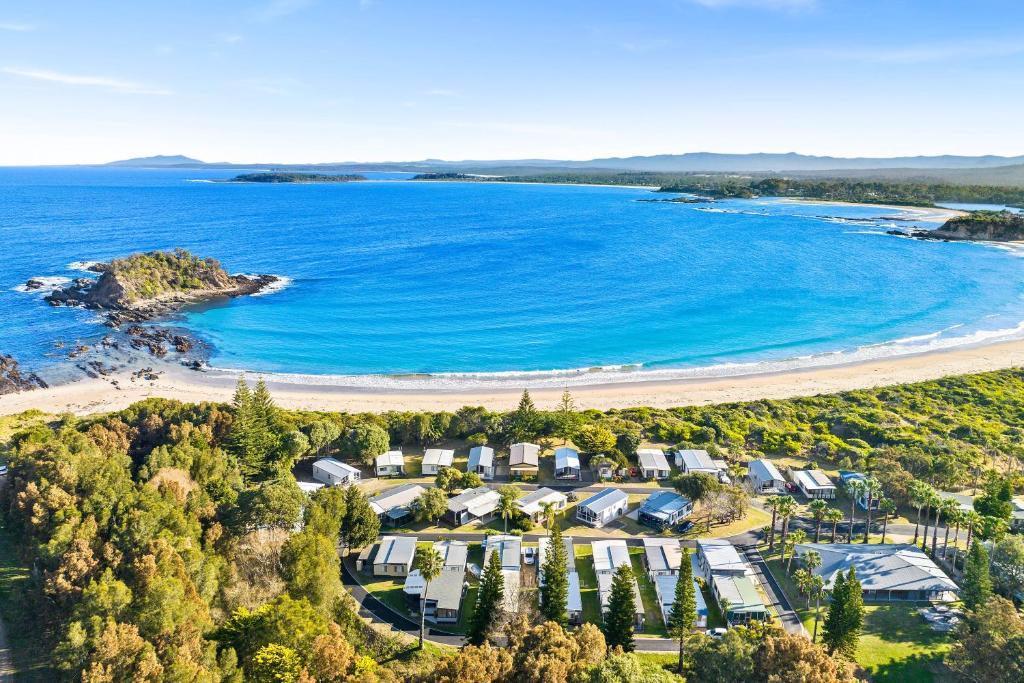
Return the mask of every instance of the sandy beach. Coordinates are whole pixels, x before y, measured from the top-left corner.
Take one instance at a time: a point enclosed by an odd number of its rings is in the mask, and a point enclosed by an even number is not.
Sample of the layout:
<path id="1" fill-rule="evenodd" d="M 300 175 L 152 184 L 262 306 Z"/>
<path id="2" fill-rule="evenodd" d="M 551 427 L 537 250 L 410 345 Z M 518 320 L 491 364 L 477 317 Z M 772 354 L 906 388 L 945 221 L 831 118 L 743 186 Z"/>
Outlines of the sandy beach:
<path id="1" fill-rule="evenodd" d="M 937 207 L 923 207 L 915 206 L 878 204 L 797 198 L 783 198 L 781 202 L 830 206 L 861 206 L 882 209 L 898 214 L 903 214 L 905 218 L 917 221 L 940 224 L 956 217 L 965 215 L 968 213 L 960 210 Z"/>
<path id="2" fill-rule="evenodd" d="M 982 372 L 1024 365 L 1024 340 L 1020 340 L 931 353 L 874 360 L 861 363 L 766 374 L 688 380 L 648 381 L 571 387 L 577 407 L 603 409 L 639 406 L 666 407 L 812 395 L 934 379 L 952 375 Z M 97 379 L 85 379 L 45 389 L 0 396 L 0 414 L 13 414 L 34 408 L 51 413 L 70 412 L 81 415 L 119 410 L 148 397 L 164 397 L 189 402 L 230 400 L 236 378 L 228 373 L 211 374 L 172 368 L 153 381 L 132 378 L 128 372 Z M 393 410 L 451 411 L 466 405 L 480 405 L 497 410 L 514 408 L 522 388 L 439 390 L 424 383 L 424 389 L 366 389 L 341 386 L 298 384 L 272 377 L 268 384 L 279 406 L 292 409 L 370 412 Z M 562 388 L 544 387 L 530 390 L 540 409 L 553 409 L 561 398 Z"/>

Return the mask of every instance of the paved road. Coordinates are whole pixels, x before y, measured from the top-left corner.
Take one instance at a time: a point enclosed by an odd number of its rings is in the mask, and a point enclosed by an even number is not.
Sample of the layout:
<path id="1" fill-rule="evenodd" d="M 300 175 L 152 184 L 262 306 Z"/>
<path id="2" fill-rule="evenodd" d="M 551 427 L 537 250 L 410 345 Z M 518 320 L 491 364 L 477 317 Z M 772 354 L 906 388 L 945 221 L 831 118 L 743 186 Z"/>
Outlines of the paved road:
<path id="1" fill-rule="evenodd" d="M 770 600 L 770 605 L 776 612 L 785 630 L 790 633 L 803 635 L 807 635 L 806 630 L 790 604 L 784 592 L 772 574 L 757 547 L 759 535 L 753 532 L 749 532 L 729 539 L 744 556 L 747 561 L 753 568 L 762 587 Z"/>
<path id="2" fill-rule="evenodd" d="M 421 541 L 430 541 L 453 540 L 469 542 L 481 542 L 486 536 L 481 532 L 392 532 L 384 529 L 381 535 L 408 536 L 414 537 Z M 625 541 L 627 546 L 634 547 L 642 547 L 645 536 L 619 537 L 610 536 L 604 537 L 578 536 L 574 537 L 574 543 L 584 545 L 596 540 L 620 540 Z M 546 532 L 524 533 L 521 538 L 527 542 L 535 542 L 542 538 L 547 536 Z M 685 547 L 695 548 L 697 543 L 693 540 L 686 540 L 680 539 L 680 544 Z M 651 537 L 663 538 L 664 537 L 651 533 Z"/>

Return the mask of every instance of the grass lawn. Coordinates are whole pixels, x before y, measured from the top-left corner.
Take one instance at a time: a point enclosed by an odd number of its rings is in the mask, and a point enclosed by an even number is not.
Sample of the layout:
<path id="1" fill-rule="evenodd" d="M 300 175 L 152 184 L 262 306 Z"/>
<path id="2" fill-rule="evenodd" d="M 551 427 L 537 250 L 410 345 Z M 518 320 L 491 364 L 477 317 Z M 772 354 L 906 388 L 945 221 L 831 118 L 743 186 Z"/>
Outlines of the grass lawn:
<path id="1" fill-rule="evenodd" d="M 667 632 L 663 621 L 655 587 L 643 565 L 644 548 L 630 547 L 629 551 L 633 572 L 637 581 L 642 599 L 645 616 L 645 623 L 643 631 L 643 636 L 650 636 L 667 637 Z"/>
<path id="2" fill-rule="evenodd" d="M 915 609 L 928 603 L 868 603 L 865 607 L 865 621 L 855 660 L 875 682 L 908 683 L 927 683 L 950 680 L 950 675 L 941 660 L 952 645 L 951 636 L 931 630 Z M 767 563 L 777 581 L 786 593 L 808 632 L 814 632 L 814 609 L 805 609 L 805 599 L 799 595 L 792 577 L 786 573 L 777 555 L 768 560 L 766 554 Z M 818 633 L 820 642 L 827 605 L 822 604 Z"/>
<path id="3" fill-rule="evenodd" d="M 583 609 L 583 623 L 591 623 L 600 626 L 603 622 L 596 575 L 593 564 L 592 547 L 588 545 L 575 545 L 576 567 L 580 577 L 581 598 Z"/>
<path id="4" fill-rule="evenodd" d="M 48 646 L 51 635 L 43 631 L 43 623 L 35 618 L 38 608 L 31 601 L 28 586 L 30 575 L 28 567 L 20 562 L 10 532 L 0 526 L 0 610 L 6 629 L 14 672 L 18 681 L 51 681 L 59 678 L 56 671 L 49 667 L 50 655 Z"/>
<path id="5" fill-rule="evenodd" d="M 695 526 L 680 537 L 684 539 L 692 540 L 711 537 L 724 538 L 754 529 L 759 529 L 769 525 L 771 521 L 771 515 L 754 506 L 749 506 L 744 517 L 727 524 L 712 524 L 710 533 L 706 531 L 704 521 L 706 517 L 699 511 L 689 518 L 694 522 Z"/>

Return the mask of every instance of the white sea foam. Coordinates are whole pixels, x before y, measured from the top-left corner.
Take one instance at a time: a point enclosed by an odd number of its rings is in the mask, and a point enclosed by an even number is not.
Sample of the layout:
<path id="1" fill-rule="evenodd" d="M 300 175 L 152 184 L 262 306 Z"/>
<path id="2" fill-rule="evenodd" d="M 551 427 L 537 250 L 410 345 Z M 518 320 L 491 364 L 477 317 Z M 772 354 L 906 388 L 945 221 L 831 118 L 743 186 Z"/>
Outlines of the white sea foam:
<path id="1" fill-rule="evenodd" d="M 371 390 L 452 391 L 471 389 L 550 388 L 660 381 L 700 380 L 770 374 L 852 364 L 888 358 L 920 354 L 1024 338 L 1024 320 L 1012 327 L 995 329 L 982 329 L 959 335 L 949 333 L 965 327 L 959 324 L 931 333 L 906 337 L 847 350 L 834 350 L 781 359 L 750 362 L 729 362 L 699 367 L 647 368 L 642 364 L 616 365 L 561 370 L 377 375 L 324 375 L 281 373 L 262 374 L 268 382 L 287 384 Z M 243 370 L 228 368 L 212 368 L 212 372 L 239 374 Z"/>
<path id="2" fill-rule="evenodd" d="M 93 266 L 99 265 L 100 262 L 96 261 L 75 261 L 67 264 L 66 269 L 71 270 L 93 273 L 90 269 Z"/>
<path id="3" fill-rule="evenodd" d="M 12 288 L 12 291 L 27 293 L 36 293 L 47 294 L 71 282 L 71 278 L 59 276 L 36 276 L 28 279 L 38 281 L 43 286 L 33 289 L 28 288 L 25 283 Z"/>
<path id="4" fill-rule="evenodd" d="M 289 286 L 293 283 L 293 279 L 287 276 L 273 275 L 277 279 L 259 291 L 250 296 L 264 296 L 276 293 L 281 291 Z M 260 277 L 256 275 L 244 274 L 240 274 L 246 277 L 253 278 Z"/>

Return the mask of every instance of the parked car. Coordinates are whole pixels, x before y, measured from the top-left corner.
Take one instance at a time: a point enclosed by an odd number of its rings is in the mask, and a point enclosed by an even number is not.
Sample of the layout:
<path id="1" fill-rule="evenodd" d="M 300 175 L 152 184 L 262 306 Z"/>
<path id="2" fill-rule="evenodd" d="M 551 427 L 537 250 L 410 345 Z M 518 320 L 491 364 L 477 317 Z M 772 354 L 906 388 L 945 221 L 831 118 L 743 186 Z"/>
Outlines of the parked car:
<path id="1" fill-rule="evenodd" d="M 537 548 L 533 547 L 527 547 L 523 549 L 524 556 L 524 560 L 525 564 L 530 565 L 534 564 L 536 560 Z"/>
<path id="2" fill-rule="evenodd" d="M 630 468 L 629 473 L 630 476 L 635 478 L 639 476 L 639 469 L 637 468 Z"/>
<path id="3" fill-rule="evenodd" d="M 8 473 L 8 465 L 6 464 L 0 464 L 0 476 L 5 475 Z"/>
<path id="4" fill-rule="evenodd" d="M 786 482 L 785 485 L 786 491 L 790 493 L 794 493 L 798 490 L 795 484 L 791 482 Z"/>
<path id="5" fill-rule="evenodd" d="M 722 637 L 727 633 L 727 629 L 723 627 L 717 627 L 707 631 L 707 635 L 712 638 L 717 639 Z"/>
<path id="6" fill-rule="evenodd" d="M 679 524 L 677 528 L 677 532 L 681 534 L 686 532 L 693 528 L 694 524 L 691 520 L 686 520 Z"/>

